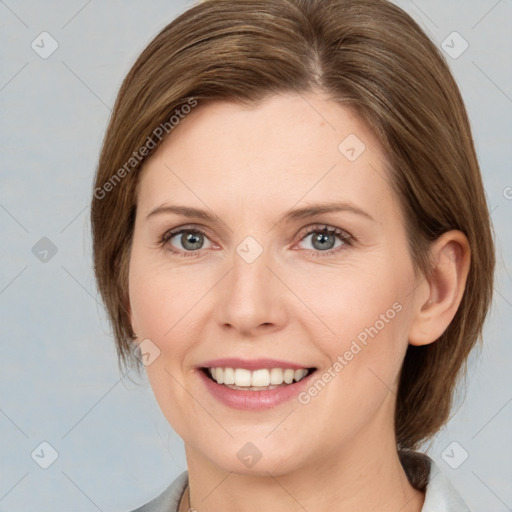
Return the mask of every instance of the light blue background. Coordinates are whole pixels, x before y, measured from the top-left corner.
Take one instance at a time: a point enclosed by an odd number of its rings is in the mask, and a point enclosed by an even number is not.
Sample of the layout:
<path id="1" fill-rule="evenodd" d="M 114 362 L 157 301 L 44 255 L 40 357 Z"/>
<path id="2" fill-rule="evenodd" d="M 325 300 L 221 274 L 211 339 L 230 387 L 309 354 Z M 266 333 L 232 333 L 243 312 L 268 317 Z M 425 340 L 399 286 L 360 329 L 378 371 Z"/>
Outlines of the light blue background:
<path id="1" fill-rule="evenodd" d="M 134 59 L 161 28 L 192 3 L 183 1 L 33 1 L 0 0 L 0 107 L 1 111 L 0 266 L 1 349 L 0 380 L 0 511 L 128 511 L 154 497 L 186 467 L 183 446 L 160 411 L 145 377 L 138 383 L 135 375 L 120 379 L 112 338 L 93 280 L 88 215 L 93 176 L 101 142 L 118 88 Z M 512 70 L 512 4 L 510 0 L 401 1 L 397 3 L 415 17 L 438 45 L 455 30 L 469 43 L 469 49 L 456 59 L 447 56 L 467 104 L 497 236 L 498 260 L 496 298 L 485 332 L 485 343 L 480 355 L 474 352 L 469 365 L 466 400 L 429 448 L 425 447 L 474 511 L 512 511 L 512 381 L 511 372 L 512 284 L 510 274 L 512 255 L 512 174 Z M 56 462 L 44 471 L 31 459 L 31 452 L 45 440 L 60 454 Z M 58 50 L 44 60 L 30 46 L 42 31 L 47 31 L 58 43 Z M 454 441 L 470 454 L 458 469 L 451 469 L 441 454 Z M 31 251 L 40 238 L 47 237 L 57 246 L 57 254 L 44 264 Z"/>

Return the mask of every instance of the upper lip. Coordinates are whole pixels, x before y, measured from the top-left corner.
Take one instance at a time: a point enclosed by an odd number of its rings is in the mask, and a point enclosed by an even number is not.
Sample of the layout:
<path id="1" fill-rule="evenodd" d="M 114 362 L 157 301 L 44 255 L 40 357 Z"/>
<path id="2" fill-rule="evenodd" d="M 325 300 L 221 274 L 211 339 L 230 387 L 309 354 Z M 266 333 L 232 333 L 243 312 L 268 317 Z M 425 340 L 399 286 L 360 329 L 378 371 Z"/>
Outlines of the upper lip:
<path id="1" fill-rule="evenodd" d="M 270 368 L 292 369 L 296 370 L 306 368 L 313 368 L 309 365 L 299 364 L 288 361 L 265 358 L 254 359 L 226 358 L 217 359 L 206 361 L 198 366 L 204 368 L 214 368 L 218 367 L 225 368 L 241 368 L 251 370 Z"/>

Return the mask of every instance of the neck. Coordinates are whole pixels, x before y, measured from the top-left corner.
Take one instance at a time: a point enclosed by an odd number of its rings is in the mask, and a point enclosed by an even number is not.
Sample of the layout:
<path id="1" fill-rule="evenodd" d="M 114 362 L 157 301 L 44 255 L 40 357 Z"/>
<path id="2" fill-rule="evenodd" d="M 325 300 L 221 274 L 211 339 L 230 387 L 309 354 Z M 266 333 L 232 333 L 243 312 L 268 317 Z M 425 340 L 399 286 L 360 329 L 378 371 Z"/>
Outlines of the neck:
<path id="1" fill-rule="evenodd" d="M 198 512 L 212 512 L 220 510 L 231 512 L 242 510 L 249 512 L 264 510 L 278 510 L 282 512 L 301 512 L 305 510 L 347 512 L 356 510 L 360 512 L 397 512 L 421 512 L 425 495 L 411 486 L 398 458 L 394 435 L 390 435 L 384 444 L 381 436 L 376 444 L 363 436 L 357 441 L 353 440 L 336 452 L 331 450 L 328 457 L 325 453 L 316 460 L 311 460 L 292 471 L 284 474 L 267 472 L 241 474 L 223 470 L 186 445 L 190 489 L 185 496 L 183 511 L 187 511 L 189 507 Z"/>

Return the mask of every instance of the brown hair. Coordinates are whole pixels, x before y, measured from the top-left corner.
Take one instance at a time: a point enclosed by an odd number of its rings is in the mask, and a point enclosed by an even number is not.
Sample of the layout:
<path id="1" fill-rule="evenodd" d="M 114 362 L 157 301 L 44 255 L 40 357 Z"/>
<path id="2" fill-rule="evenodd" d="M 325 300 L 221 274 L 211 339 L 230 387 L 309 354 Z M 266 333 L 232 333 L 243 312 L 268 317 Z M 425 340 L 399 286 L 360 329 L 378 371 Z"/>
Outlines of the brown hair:
<path id="1" fill-rule="evenodd" d="M 134 361 L 132 332 L 126 308 L 128 301 L 128 268 L 135 213 L 137 184 L 143 159 L 151 152 L 140 149 L 156 147 L 165 137 L 156 128 L 169 126 L 169 119 L 186 104 L 225 99 L 253 104 L 275 93 L 320 91 L 357 112 L 380 139 L 387 155 L 392 186 L 396 192 L 406 223 L 412 258 L 418 271 L 426 276 L 431 271 L 428 256 L 429 243 L 451 228 L 463 231 L 471 246 L 471 263 L 465 291 L 456 316 L 437 342 L 424 346 L 408 346 L 400 377 L 395 418 L 397 447 L 406 454 L 434 435 L 449 417 L 455 385 L 471 349 L 479 339 L 492 296 L 494 265 L 494 248 L 490 220 L 469 123 L 461 95 L 441 53 L 409 15 L 386 0 L 208 0 L 192 7 L 164 28 L 143 51 L 122 83 L 104 141 L 97 172 L 91 211 L 95 273 L 114 331 L 120 362 Z"/>

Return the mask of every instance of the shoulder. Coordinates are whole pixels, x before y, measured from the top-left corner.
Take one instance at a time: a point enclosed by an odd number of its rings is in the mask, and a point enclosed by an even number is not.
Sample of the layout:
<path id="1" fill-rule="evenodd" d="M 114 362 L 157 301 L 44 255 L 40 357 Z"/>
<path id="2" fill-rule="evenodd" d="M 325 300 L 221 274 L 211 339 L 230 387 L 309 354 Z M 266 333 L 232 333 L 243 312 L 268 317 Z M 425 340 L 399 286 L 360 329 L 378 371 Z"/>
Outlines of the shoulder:
<path id="1" fill-rule="evenodd" d="M 181 498 L 185 490 L 188 483 L 188 471 L 184 471 L 158 496 L 144 505 L 130 512 L 177 512 Z"/>
<path id="2" fill-rule="evenodd" d="M 438 467 L 432 459 L 423 454 L 418 454 L 423 462 L 427 464 L 428 468 L 428 480 L 425 489 L 425 501 L 421 512 L 471 512 L 457 491 L 453 486 L 447 477 Z M 188 483 L 188 472 L 184 471 L 157 497 L 144 505 L 131 512 L 177 512 L 179 503 Z M 410 477 L 410 469 L 406 468 L 406 471 Z"/>
<path id="3" fill-rule="evenodd" d="M 422 512 L 471 512 L 467 505 L 444 473 L 440 471 L 436 464 L 432 460 L 429 477 L 429 481 L 426 489 L 425 500 Z"/>

